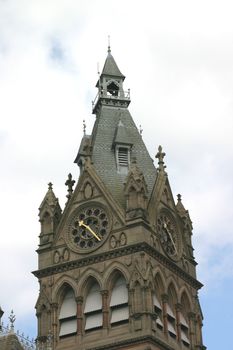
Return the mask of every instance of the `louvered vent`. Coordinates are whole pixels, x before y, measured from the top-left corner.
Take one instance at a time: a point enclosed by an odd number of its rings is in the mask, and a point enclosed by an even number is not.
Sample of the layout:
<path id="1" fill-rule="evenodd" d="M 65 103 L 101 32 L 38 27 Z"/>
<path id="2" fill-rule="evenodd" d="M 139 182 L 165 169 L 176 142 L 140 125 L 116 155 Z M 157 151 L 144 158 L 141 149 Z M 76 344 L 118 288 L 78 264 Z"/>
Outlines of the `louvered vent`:
<path id="1" fill-rule="evenodd" d="M 120 147 L 118 151 L 118 158 L 119 166 L 124 166 L 128 167 L 128 150 L 129 149 L 125 148 Z"/>

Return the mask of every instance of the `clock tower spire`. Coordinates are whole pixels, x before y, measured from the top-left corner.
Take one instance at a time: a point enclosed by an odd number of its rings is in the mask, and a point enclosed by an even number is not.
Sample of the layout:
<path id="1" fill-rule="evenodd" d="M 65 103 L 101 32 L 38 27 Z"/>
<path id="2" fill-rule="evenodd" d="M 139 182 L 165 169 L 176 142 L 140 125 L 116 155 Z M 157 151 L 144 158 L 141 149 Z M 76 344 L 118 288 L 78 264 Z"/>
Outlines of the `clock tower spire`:
<path id="1" fill-rule="evenodd" d="M 155 165 L 148 151 L 128 109 L 130 101 L 129 90 L 125 92 L 123 85 L 125 78 L 112 55 L 109 44 L 106 60 L 96 85 L 98 94 L 93 102 L 93 113 L 95 117 L 95 123 L 91 134 L 87 136 L 86 127 L 75 160 L 81 171 L 75 187 L 73 178 L 70 173 L 66 182 L 68 189 L 67 202 L 62 212 L 58 204 L 58 200 L 53 193 L 51 184 L 40 208 L 40 219 L 42 223 L 42 230 L 38 252 L 39 258 L 39 269 L 33 273 L 39 279 L 40 291 L 36 306 L 38 321 L 38 343 L 45 347 L 52 334 L 52 350 L 114 350 L 118 349 L 153 350 L 205 350 L 202 340 L 202 314 L 198 298 L 198 291 L 203 285 L 196 279 L 196 263 L 194 258 L 191 238 L 192 234 L 192 221 L 179 196 L 175 204 L 164 161 L 165 154 L 160 145 L 156 157 L 159 165 Z M 53 224 L 55 213 L 58 220 Z"/>

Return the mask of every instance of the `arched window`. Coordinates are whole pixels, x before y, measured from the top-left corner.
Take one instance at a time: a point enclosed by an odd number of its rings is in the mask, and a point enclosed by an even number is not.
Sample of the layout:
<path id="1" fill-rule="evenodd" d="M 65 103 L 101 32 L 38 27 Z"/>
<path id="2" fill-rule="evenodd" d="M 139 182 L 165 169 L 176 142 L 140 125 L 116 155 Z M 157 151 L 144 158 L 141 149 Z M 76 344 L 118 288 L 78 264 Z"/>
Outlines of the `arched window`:
<path id="1" fill-rule="evenodd" d="M 85 317 L 85 330 L 88 331 L 97 329 L 101 328 L 103 323 L 102 310 L 102 297 L 101 297 L 99 284 L 97 282 L 93 282 L 91 286 L 87 295 L 84 311 Z"/>
<path id="2" fill-rule="evenodd" d="M 110 322 L 112 326 L 121 324 L 126 323 L 127 323 L 129 318 L 128 297 L 128 290 L 126 284 L 126 282 L 123 276 L 119 276 L 114 285 L 112 290 L 110 303 L 111 315 Z"/>
<path id="3" fill-rule="evenodd" d="M 77 319 L 76 315 L 77 309 L 77 305 L 75 300 L 75 296 L 73 291 L 70 287 L 66 289 L 63 300 L 61 306 L 59 316 L 60 329 L 59 336 L 61 337 L 69 335 L 74 334 L 77 332 Z"/>
<path id="4" fill-rule="evenodd" d="M 117 97 L 119 93 L 119 87 L 116 83 L 112 81 L 111 83 L 107 85 L 107 94 L 110 95 Z"/>

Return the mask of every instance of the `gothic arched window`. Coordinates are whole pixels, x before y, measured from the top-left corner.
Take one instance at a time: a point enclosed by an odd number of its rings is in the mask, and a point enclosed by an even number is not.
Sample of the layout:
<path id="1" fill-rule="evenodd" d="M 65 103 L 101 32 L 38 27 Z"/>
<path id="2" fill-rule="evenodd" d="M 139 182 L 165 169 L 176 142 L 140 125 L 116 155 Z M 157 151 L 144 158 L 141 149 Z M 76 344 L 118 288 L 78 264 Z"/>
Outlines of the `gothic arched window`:
<path id="1" fill-rule="evenodd" d="M 101 328 L 103 323 L 102 308 L 102 299 L 100 291 L 100 288 L 98 283 L 94 281 L 90 288 L 86 298 L 85 306 L 84 310 L 85 320 L 85 329 L 86 331 L 93 330 Z"/>
<path id="2" fill-rule="evenodd" d="M 128 297 L 128 291 L 127 287 L 126 282 L 123 276 L 119 276 L 113 286 L 110 303 L 111 314 L 110 321 L 111 325 L 117 325 L 125 323 L 127 323 L 129 318 Z"/>
<path id="3" fill-rule="evenodd" d="M 75 300 L 75 296 L 73 291 L 69 286 L 65 291 L 64 295 L 59 314 L 60 331 L 59 334 L 60 337 L 69 335 L 74 334 L 77 332 L 77 319 L 76 315 L 77 311 L 77 305 Z"/>
<path id="4" fill-rule="evenodd" d="M 119 93 L 119 86 L 113 81 L 107 85 L 107 93 L 110 95 L 117 97 Z"/>

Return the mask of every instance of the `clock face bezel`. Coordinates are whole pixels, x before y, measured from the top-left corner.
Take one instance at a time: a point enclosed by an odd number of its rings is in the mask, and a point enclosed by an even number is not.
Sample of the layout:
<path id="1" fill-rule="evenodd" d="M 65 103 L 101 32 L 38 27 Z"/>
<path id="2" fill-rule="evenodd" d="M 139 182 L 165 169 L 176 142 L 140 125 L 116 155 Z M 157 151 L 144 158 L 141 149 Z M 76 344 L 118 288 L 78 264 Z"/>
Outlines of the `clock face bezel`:
<path id="1" fill-rule="evenodd" d="M 102 204 L 93 202 L 77 207 L 72 213 L 68 221 L 67 238 L 68 244 L 72 250 L 82 253 L 88 253 L 93 251 L 99 248 L 105 241 L 108 236 L 111 229 L 112 220 L 108 210 Z M 84 224 L 88 226 L 100 239 L 100 241 L 91 233 L 89 229 L 79 224 L 82 219 Z"/>
<path id="2" fill-rule="evenodd" d="M 176 261 L 180 259 L 180 250 L 181 245 L 180 238 L 180 233 L 178 227 L 178 226 L 174 217 L 171 213 L 164 210 L 161 210 L 157 219 L 157 230 L 162 248 L 166 255 L 171 259 Z"/>

